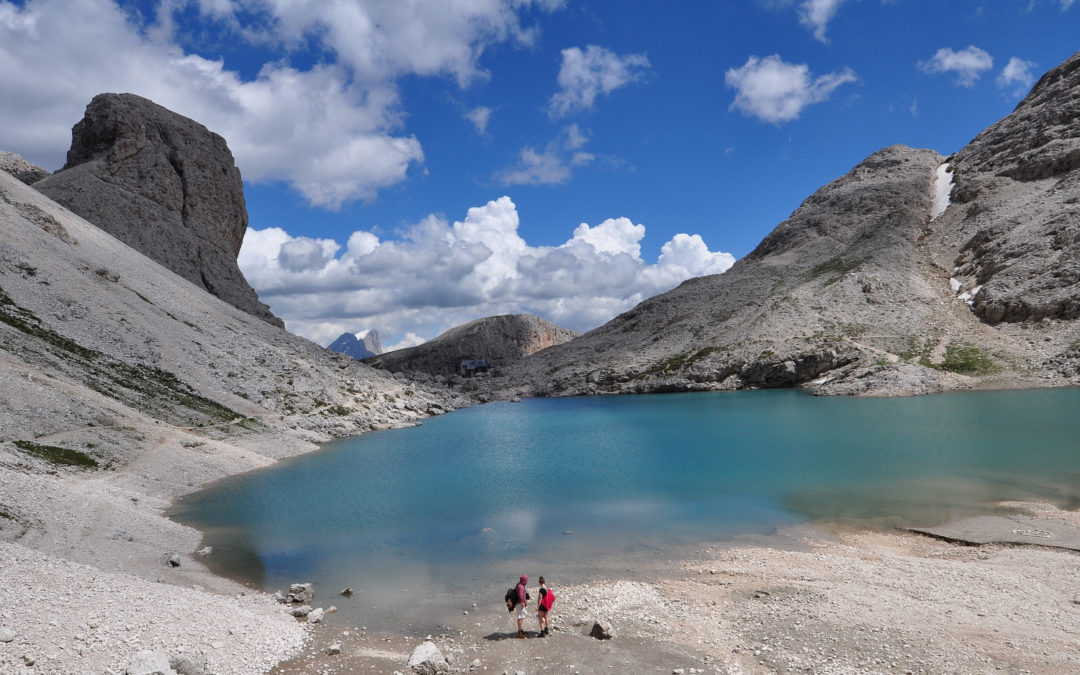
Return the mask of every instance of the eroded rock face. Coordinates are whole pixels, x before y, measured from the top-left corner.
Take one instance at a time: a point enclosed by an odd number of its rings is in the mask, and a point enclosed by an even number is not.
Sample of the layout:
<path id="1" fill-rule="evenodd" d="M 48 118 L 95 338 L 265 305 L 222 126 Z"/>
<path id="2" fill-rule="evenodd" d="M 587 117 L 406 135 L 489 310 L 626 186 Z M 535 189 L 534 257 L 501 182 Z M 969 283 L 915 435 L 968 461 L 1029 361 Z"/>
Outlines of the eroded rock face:
<path id="1" fill-rule="evenodd" d="M 72 146 L 62 170 L 34 184 L 35 188 L 189 281 L 241 309 L 275 325 L 283 326 L 245 280 L 236 262 L 248 222 L 241 175 L 223 138 L 196 122 L 133 94 L 100 94 L 91 101 L 82 120 L 72 130 Z"/>
<path id="2" fill-rule="evenodd" d="M 988 324 L 1080 319 L 1080 148 L 1080 52 L 1045 74 L 1013 113 L 982 132 L 952 160 L 956 170 L 956 200 L 967 205 L 966 218 L 958 226 L 967 239 L 956 261 L 956 275 L 974 295 L 973 309 Z"/>

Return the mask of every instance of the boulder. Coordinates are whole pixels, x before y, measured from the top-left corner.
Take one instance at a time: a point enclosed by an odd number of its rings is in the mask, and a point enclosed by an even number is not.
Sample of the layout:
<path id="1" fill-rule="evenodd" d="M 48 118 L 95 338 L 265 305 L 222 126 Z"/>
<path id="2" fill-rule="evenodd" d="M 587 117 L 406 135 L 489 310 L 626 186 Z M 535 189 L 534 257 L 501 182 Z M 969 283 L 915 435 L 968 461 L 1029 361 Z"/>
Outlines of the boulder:
<path id="1" fill-rule="evenodd" d="M 414 649 L 408 661 L 409 668 L 419 675 L 433 675 L 448 672 L 449 666 L 443 654 L 433 642 L 425 641 Z"/>
<path id="2" fill-rule="evenodd" d="M 146 650 L 138 653 L 133 657 L 124 671 L 124 675 L 178 675 L 176 671 L 171 667 L 169 657 L 166 653 Z"/>
<path id="3" fill-rule="evenodd" d="M 316 608 L 307 614 L 307 619 L 308 623 L 314 624 L 322 622 L 325 612 L 323 608 Z"/>
<path id="4" fill-rule="evenodd" d="M 608 640 L 614 638 L 614 631 L 610 623 L 605 620 L 595 620 L 589 634 L 592 637 L 599 640 Z"/>
<path id="5" fill-rule="evenodd" d="M 291 610 L 291 615 L 298 618 L 307 617 L 314 609 L 309 605 L 301 605 L 303 606 L 296 607 Z"/>
<path id="6" fill-rule="evenodd" d="M 99 94 L 87 106 L 84 118 L 74 126 L 66 164 L 56 173 L 33 184 L 36 189 L 182 277 L 244 311 L 279 327 L 284 327 L 246 281 L 236 261 L 248 223 L 241 176 L 224 139 L 198 123 L 134 94 Z"/>
<path id="7" fill-rule="evenodd" d="M 301 584 L 291 584 L 287 597 L 287 601 L 291 603 L 308 604 L 312 601 L 314 597 L 312 583 L 303 583 Z"/>

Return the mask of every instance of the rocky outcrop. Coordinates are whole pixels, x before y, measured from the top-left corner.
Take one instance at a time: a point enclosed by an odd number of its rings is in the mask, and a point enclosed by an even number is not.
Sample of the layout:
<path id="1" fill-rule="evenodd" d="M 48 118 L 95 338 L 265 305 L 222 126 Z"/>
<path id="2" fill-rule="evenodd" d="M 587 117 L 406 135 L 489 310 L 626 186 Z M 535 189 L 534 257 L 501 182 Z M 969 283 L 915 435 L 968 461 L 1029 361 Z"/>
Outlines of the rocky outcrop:
<path id="1" fill-rule="evenodd" d="M 245 280 L 236 262 L 248 222 L 241 177 L 224 139 L 196 122 L 133 94 L 100 94 L 87 107 L 84 118 L 72 129 L 72 143 L 65 166 L 58 172 L 33 184 L 35 188 L 189 281 L 241 309 L 275 325 L 283 326 Z"/>
<path id="2" fill-rule="evenodd" d="M 344 333 L 326 347 L 332 351 L 344 354 L 359 360 L 383 354 L 380 338 L 376 330 L 369 330 L 358 334 Z"/>
<path id="3" fill-rule="evenodd" d="M 967 387 L 1075 383 L 1080 366 L 1080 234 L 1080 53 L 1045 75 L 1011 115 L 986 130 L 952 158 L 896 145 L 878 152 L 808 198 L 752 252 L 723 274 L 690 280 L 573 341 L 526 358 L 489 383 L 495 396 L 660 392 L 810 385 L 822 393 L 907 395 Z M 935 204 L 935 194 L 948 195 L 950 177 L 952 204 Z"/>
<path id="4" fill-rule="evenodd" d="M 957 234 L 964 237 L 954 276 L 972 293 L 974 310 L 985 322 L 1036 322 L 1046 319 L 1071 321 L 1080 318 L 1080 138 L 1080 53 L 1044 75 L 1012 114 L 981 133 L 954 158 L 957 201 L 966 205 L 963 221 L 958 224 Z"/>
<path id="5" fill-rule="evenodd" d="M 485 360 L 498 369 L 537 352 L 573 339 L 577 334 L 534 315 L 523 314 L 519 315 L 503 315 L 479 319 L 454 328 L 419 346 L 394 351 L 366 359 L 365 363 L 385 370 L 445 377 L 458 374 L 462 360 Z"/>
<path id="6" fill-rule="evenodd" d="M 0 151 L 0 170 L 13 176 L 19 180 L 29 185 L 34 183 L 48 176 L 49 172 L 41 167 L 30 163 L 18 155 L 14 153 L 6 151 Z"/>

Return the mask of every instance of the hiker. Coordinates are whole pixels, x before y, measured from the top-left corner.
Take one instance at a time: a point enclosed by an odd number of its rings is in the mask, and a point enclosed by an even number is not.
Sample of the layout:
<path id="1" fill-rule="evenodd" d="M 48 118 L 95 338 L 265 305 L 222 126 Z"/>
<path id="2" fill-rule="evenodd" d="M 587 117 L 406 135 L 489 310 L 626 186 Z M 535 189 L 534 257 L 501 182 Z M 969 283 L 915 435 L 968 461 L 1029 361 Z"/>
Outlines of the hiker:
<path id="1" fill-rule="evenodd" d="M 527 607 L 529 596 L 526 588 L 528 579 L 528 575 L 521 575 L 519 582 L 516 587 L 518 603 L 517 604 L 517 623 L 518 629 L 517 638 L 527 638 L 526 634 L 523 628 L 523 623 L 527 615 Z"/>
<path id="2" fill-rule="evenodd" d="M 554 592 L 547 588 L 545 578 L 540 575 L 539 580 L 540 585 L 537 612 L 537 617 L 540 630 L 537 637 L 547 637 L 550 633 L 550 628 L 548 615 L 555 598 Z"/>

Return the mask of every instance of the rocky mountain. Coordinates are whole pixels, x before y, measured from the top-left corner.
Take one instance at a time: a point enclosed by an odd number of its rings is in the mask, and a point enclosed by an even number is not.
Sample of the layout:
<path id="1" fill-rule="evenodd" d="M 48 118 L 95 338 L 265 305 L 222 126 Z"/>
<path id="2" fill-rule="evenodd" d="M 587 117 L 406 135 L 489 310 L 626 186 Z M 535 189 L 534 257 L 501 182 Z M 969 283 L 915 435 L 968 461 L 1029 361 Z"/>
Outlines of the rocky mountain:
<path id="1" fill-rule="evenodd" d="M 368 365 L 391 371 L 445 377 L 458 375 L 462 360 L 485 360 L 498 370 L 529 355 L 573 339 L 577 334 L 534 315 L 522 314 L 518 315 L 503 315 L 479 319 L 454 328 L 419 346 L 393 351 L 364 360 Z"/>
<path id="2" fill-rule="evenodd" d="M 184 566 L 167 577 L 186 588 L 219 586 L 223 580 L 191 577 L 201 569 L 189 556 L 198 543 L 198 533 L 161 517 L 168 500 L 220 477 L 266 465 L 278 458 L 310 450 L 324 441 L 373 429 L 408 425 L 468 402 L 445 389 L 411 383 L 332 352 L 238 309 L 194 285 L 5 172 L 0 172 L 0 415 L 0 538 L 104 569 L 145 577 L 147 602 L 152 602 L 167 552 L 179 552 Z M 111 196 L 114 188 L 90 181 Z"/>
<path id="3" fill-rule="evenodd" d="M 248 223 L 241 176 L 224 139 L 198 123 L 133 94 L 99 94 L 87 106 L 84 118 L 72 129 L 72 145 L 63 169 L 33 184 L 36 189 L 194 284 L 251 314 L 280 327 L 284 324 L 261 302 L 240 271 L 236 261 Z"/>
<path id="4" fill-rule="evenodd" d="M 372 329 L 358 334 L 344 333 L 327 346 L 329 350 L 347 355 L 358 360 L 382 354 L 381 342 L 377 331 Z"/>
<path id="5" fill-rule="evenodd" d="M 0 170 L 13 176 L 19 180 L 27 184 L 31 184 L 48 176 L 49 172 L 40 166 L 34 165 L 14 153 L 6 151 L 0 151 Z"/>
<path id="6" fill-rule="evenodd" d="M 909 394 L 972 387 L 1055 385 L 1080 382 L 1080 76 L 1079 53 L 1045 75 L 1011 115 L 984 131 L 954 156 L 896 146 L 879 151 L 808 198 L 752 252 L 723 274 L 692 279 L 573 341 L 532 355 L 490 382 L 501 396 L 709 390 L 810 385 L 822 393 Z"/>

